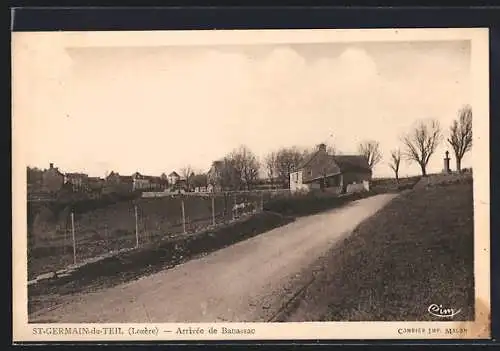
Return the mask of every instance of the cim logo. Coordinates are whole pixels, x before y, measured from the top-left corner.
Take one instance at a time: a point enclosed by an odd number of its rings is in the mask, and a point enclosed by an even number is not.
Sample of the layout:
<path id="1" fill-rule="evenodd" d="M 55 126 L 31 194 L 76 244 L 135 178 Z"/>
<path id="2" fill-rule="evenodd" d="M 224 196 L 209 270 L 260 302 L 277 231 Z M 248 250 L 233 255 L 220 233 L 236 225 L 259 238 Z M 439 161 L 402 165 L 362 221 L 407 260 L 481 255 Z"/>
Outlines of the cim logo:
<path id="1" fill-rule="evenodd" d="M 452 308 L 444 308 L 443 305 L 431 304 L 428 308 L 428 312 L 432 315 L 436 317 L 443 318 L 450 318 L 456 315 L 461 312 L 461 309 L 456 310 Z"/>

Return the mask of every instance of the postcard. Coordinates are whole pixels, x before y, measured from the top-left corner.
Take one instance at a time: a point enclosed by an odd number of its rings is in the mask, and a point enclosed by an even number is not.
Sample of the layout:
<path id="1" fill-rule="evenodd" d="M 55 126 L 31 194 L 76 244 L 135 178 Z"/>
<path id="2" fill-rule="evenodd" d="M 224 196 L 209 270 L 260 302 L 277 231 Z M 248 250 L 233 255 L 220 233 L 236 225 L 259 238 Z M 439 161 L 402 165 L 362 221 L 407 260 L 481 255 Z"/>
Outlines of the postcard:
<path id="1" fill-rule="evenodd" d="M 484 28 L 394 29 L 127 31 L 89 32 L 12 32 L 13 337 L 15 342 L 110 341 L 440 339 L 488 339 L 490 335 L 489 122 L 488 30 Z"/>

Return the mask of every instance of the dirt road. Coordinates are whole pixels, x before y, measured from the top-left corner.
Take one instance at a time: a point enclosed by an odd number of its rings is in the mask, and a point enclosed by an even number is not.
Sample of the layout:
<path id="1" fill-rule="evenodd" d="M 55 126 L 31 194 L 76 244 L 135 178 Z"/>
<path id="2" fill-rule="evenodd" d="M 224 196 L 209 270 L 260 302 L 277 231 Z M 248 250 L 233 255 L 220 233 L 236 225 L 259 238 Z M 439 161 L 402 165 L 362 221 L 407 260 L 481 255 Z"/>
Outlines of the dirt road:
<path id="1" fill-rule="evenodd" d="M 145 322 L 260 322 L 270 320 L 283 306 L 307 281 L 307 268 L 319 257 L 327 252 L 330 247 L 350 233 L 360 222 L 372 215 L 390 201 L 396 195 L 384 194 L 356 201 L 344 207 L 319 214 L 298 219 L 294 222 L 218 251 L 206 256 L 120 286 L 74 298 L 52 311 L 41 311 L 30 317 L 30 322 L 78 323 L 83 322 L 108 323 Z"/>

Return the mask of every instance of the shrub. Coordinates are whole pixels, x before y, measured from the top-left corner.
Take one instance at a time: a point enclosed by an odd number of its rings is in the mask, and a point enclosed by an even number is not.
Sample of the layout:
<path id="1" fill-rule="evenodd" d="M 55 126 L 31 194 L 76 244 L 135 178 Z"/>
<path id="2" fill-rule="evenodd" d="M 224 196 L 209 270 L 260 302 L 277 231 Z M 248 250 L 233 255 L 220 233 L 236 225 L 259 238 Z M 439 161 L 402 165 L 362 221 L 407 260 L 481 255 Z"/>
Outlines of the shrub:
<path id="1" fill-rule="evenodd" d="M 272 199 L 264 205 L 264 210 L 292 216 L 296 215 L 299 216 L 317 213 L 326 210 L 339 207 L 349 202 L 373 195 L 373 192 L 361 192 L 342 196 L 338 196 L 330 194 L 312 193 L 301 196 L 295 196 L 287 198 L 282 198 Z"/>

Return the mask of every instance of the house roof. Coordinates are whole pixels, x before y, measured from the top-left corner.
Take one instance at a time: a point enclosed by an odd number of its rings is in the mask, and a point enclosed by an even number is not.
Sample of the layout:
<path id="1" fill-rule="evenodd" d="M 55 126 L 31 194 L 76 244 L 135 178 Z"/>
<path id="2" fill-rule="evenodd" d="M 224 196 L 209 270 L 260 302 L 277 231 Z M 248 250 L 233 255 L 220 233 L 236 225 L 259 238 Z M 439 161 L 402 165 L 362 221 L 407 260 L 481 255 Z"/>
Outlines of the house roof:
<path id="1" fill-rule="evenodd" d="M 164 180 L 161 177 L 157 176 L 143 176 L 143 178 L 148 180 L 150 181 L 157 182 L 161 182 Z"/>
<path id="2" fill-rule="evenodd" d="M 328 160 L 335 163 L 339 167 L 341 172 L 354 171 L 371 171 L 367 161 L 363 156 L 359 155 L 328 155 Z M 301 169 L 307 166 L 318 154 L 322 150 L 318 150 L 309 156 L 300 164 L 299 163 L 298 169 Z"/>
<path id="3" fill-rule="evenodd" d="M 366 158 L 360 155 L 340 155 L 336 156 L 333 156 L 334 161 L 340 168 L 341 172 L 352 171 L 370 171 L 370 168 Z"/>
<path id="4" fill-rule="evenodd" d="M 103 180 L 102 178 L 98 177 L 88 177 L 89 182 L 90 181 L 97 182 L 102 182 Z"/>
<path id="5" fill-rule="evenodd" d="M 320 151 L 321 150 L 318 150 L 313 153 L 309 155 L 298 165 L 297 169 L 300 169 L 306 167 L 317 155 Z"/>
<path id="6" fill-rule="evenodd" d="M 54 172 L 58 175 L 63 176 L 65 175 L 60 171 L 58 167 L 54 167 L 52 168 L 47 169 L 43 172 Z"/>
<path id="7" fill-rule="evenodd" d="M 117 172 L 111 171 L 106 178 L 108 179 L 113 176 L 118 178 L 120 181 L 129 182 L 133 182 L 133 176 L 125 176 L 121 175 Z"/>
<path id="8" fill-rule="evenodd" d="M 88 177 L 88 175 L 83 173 L 73 172 L 68 172 L 70 173 L 65 173 L 66 176 L 75 177 Z"/>
<path id="9" fill-rule="evenodd" d="M 173 176 L 177 177 L 180 177 L 178 173 L 174 171 L 170 173 L 169 176 L 170 177 L 175 177 Z"/>

